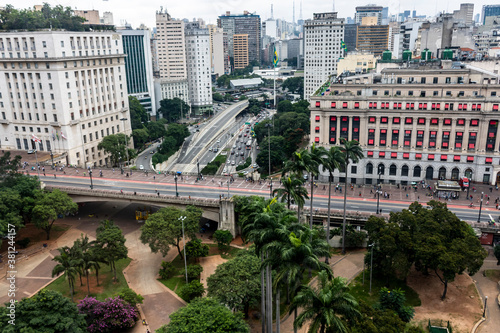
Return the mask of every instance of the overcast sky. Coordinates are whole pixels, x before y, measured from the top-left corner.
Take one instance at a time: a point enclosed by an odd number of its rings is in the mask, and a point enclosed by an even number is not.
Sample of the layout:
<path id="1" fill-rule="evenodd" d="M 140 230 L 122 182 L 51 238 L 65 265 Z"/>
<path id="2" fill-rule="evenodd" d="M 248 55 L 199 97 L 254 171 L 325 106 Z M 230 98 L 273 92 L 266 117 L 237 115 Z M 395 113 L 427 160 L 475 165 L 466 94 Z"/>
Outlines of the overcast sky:
<path id="1" fill-rule="evenodd" d="M 293 0 L 179 0 L 175 1 L 159 0 L 42 0 L 0 0 L 0 5 L 11 4 L 16 8 L 26 8 L 46 2 L 52 5 L 61 5 L 83 10 L 95 9 L 100 11 L 101 16 L 103 11 L 109 11 L 113 13 L 115 25 L 121 25 L 125 21 L 131 24 L 135 28 L 142 23 L 149 27 L 155 26 L 155 13 L 162 6 L 167 9 L 173 18 L 186 18 L 190 20 L 194 18 L 203 18 L 205 22 L 215 24 L 217 17 L 228 11 L 238 14 L 243 12 L 243 10 L 260 15 L 263 21 L 271 17 L 271 7 L 270 3 L 274 3 L 274 17 L 292 21 L 293 13 Z M 481 13 L 482 5 L 495 4 L 500 4 L 500 0 L 462 1 L 444 0 L 399 0 L 361 0 L 341 1 L 337 0 L 334 6 L 340 17 L 354 17 L 355 7 L 373 3 L 389 8 L 390 14 L 396 14 L 405 10 L 417 10 L 417 15 L 434 15 L 438 12 L 443 11 L 451 12 L 459 8 L 459 2 L 475 3 L 475 13 Z M 333 0 L 303 0 L 302 5 L 302 19 L 312 18 L 312 13 L 333 11 Z M 295 20 L 300 19 L 300 0 L 295 0 Z"/>

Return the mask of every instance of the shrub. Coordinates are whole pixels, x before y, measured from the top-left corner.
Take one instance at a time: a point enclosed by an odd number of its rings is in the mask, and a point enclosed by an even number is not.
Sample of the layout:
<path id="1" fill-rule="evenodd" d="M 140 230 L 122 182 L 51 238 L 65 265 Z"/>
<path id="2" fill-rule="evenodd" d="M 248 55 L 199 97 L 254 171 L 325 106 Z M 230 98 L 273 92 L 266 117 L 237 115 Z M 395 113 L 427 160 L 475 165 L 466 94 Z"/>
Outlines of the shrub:
<path id="1" fill-rule="evenodd" d="M 168 279 L 175 275 L 177 272 L 177 270 L 171 262 L 168 262 L 162 261 L 161 266 L 162 267 L 159 272 L 160 277 L 163 279 Z"/>
<path id="2" fill-rule="evenodd" d="M 227 230 L 217 230 L 213 235 L 213 236 L 217 243 L 220 251 L 226 251 L 229 247 L 229 245 L 233 239 L 233 237 L 231 233 Z"/>
<path id="3" fill-rule="evenodd" d="M 196 281 L 192 281 L 188 284 L 183 285 L 180 289 L 178 294 L 184 301 L 189 302 L 194 299 L 200 297 L 202 297 L 205 291 L 204 286 L 199 281 L 195 280 Z"/>
<path id="4" fill-rule="evenodd" d="M 209 251 L 209 247 L 207 244 L 203 244 L 200 239 L 196 238 L 195 238 L 188 242 L 187 242 L 185 247 L 186 249 L 186 254 L 188 258 L 194 258 L 205 257 L 208 255 Z"/>
<path id="5" fill-rule="evenodd" d="M 26 238 L 21 239 L 23 240 L 16 241 L 16 245 L 17 243 L 21 248 L 25 248 L 29 245 L 30 241 L 30 238 L 26 237 Z"/>
<path id="6" fill-rule="evenodd" d="M 188 280 L 191 281 L 195 280 L 199 280 L 200 275 L 203 270 L 203 268 L 201 265 L 197 264 L 193 265 L 189 265 L 187 266 L 187 270 Z M 182 270 L 182 274 L 184 275 L 186 274 L 186 270 Z"/>
<path id="7" fill-rule="evenodd" d="M 119 297 L 127 303 L 135 307 L 138 304 L 142 304 L 144 299 L 141 295 L 136 293 L 136 292 L 129 288 L 123 288 L 118 295 Z"/>
<path id="8" fill-rule="evenodd" d="M 86 315 L 86 320 L 88 325 L 87 329 L 89 333 L 106 332 L 122 332 L 134 325 L 138 317 L 136 309 L 119 297 L 109 298 L 102 302 L 93 297 L 86 296 L 78 305 L 79 312 Z"/>

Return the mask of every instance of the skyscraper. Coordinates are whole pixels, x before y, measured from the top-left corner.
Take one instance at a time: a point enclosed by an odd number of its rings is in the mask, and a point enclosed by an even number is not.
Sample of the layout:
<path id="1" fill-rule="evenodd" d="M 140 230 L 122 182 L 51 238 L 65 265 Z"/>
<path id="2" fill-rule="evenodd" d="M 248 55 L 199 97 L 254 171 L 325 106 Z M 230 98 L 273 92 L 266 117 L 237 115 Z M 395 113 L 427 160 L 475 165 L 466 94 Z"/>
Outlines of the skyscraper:
<path id="1" fill-rule="evenodd" d="M 261 38 L 261 23 L 260 16 L 255 14 L 251 14 L 245 10 L 243 14 L 237 15 L 233 15 L 228 11 L 225 15 L 219 16 L 217 21 L 219 26 L 227 33 L 229 50 L 229 54 L 232 58 L 234 54 L 233 37 L 236 34 L 248 34 L 248 53 L 249 62 L 255 61 L 260 62 Z"/>
<path id="2" fill-rule="evenodd" d="M 200 27 L 199 22 L 190 22 L 186 24 L 185 33 L 187 72 L 190 105 L 192 109 L 192 114 L 199 115 L 212 110 L 212 96 L 210 50 L 210 41 L 208 29 Z"/>
<path id="3" fill-rule="evenodd" d="M 491 16 L 500 16 L 500 5 L 484 5 L 482 9 L 482 16 L 481 14 L 482 23 L 485 24 L 486 18 L 486 17 Z"/>
<path id="4" fill-rule="evenodd" d="M 249 58 L 248 53 L 249 55 L 248 40 L 248 34 L 235 34 L 233 36 L 234 58 L 234 69 L 241 69 L 247 67 L 249 63 Z"/>
<path id="5" fill-rule="evenodd" d="M 122 35 L 124 53 L 128 56 L 125 59 L 125 67 L 126 73 L 128 94 L 137 98 L 141 104 L 146 110 L 151 117 L 156 116 L 156 107 L 154 91 L 152 60 L 150 40 L 151 34 L 149 30 L 135 30 L 125 29 L 120 31 Z"/>
<path id="6" fill-rule="evenodd" d="M 338 18 L 336 12 L 318 13 L 313 14 L 313 19 L 306 20 L 304 26 L 304 99 L 309 100 L 309 96 L 315 92 L 320 86 L 328 80 L 329 76 L 337 73 L 337 59 L 343 56 L 343 51 L 341 47 L 341 42 L 344 37 L 344 18 Z"/>
<path id="7" fill-rule="evenodd" d="M 373 17 L 373 16 L 377 17 L 377 23 L 378 25 L 382 24 L 382 15 L 383 7 L 381 6 L 371 5 L 368 5 L 364 6 L 360 6 L 356 7 L 355 19 L 355 23 L 359 25 L 361 22 L 363 17 Z"/>

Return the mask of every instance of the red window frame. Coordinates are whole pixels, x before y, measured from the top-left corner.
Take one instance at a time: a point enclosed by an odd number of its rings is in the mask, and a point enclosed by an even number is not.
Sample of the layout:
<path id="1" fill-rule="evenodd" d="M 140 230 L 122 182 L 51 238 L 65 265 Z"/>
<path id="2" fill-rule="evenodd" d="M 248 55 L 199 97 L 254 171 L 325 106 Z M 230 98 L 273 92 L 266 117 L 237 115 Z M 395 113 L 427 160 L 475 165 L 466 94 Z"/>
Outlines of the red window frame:
<path id="1" fill-rule="evenodd" d="M 403 153 L 403 158 L 405 159 L 409 159 L 409 153 Z"/>
<path id="2" fill-rule="evenodd" d="M 418 124 L 421 125 L 425 125 L 425 123 L 426 119 L 424 118 L 418 118 Z"/>
<path id="3" fill-rule="evenodd" d="M 317 126 L 315 127 L 315 131 L 319 132 L 320 128 L 321 127 Z"/>
<path id="4" fill-rule="evenodd" d="M 379 152 L 379 158 L 385 157 L 385 152 Z"/>
<path id="5" fill-rule="evenodd" d="M 388 123 L 388 117 L 381 117 L 381 123 Z"/>
<path id="6" fill-rule="evenodd" d="M 316 105 L 315 103 L 316 107 L 320 107 L 320 102 L 318 101 L 316 101 Z"/>
<path id="7" fill-rule="evenodd" d="M 417 153 L 415 156 L 416 159 L 421 159 L 422 158 L 422 154 L 421 153 Z"/>
<path id="8" fill-rule="evenodd" d="M 354 104 L 354 108 L 357 109 L 359 109 L 359 102 L 355 102 Z"/>
<path id="9" fill-rule="evenodd" d="M 345 110 L 348 106 L 348 103 L 347 102 L 343 102 L 343 105 L 342 105 Z"/>
<path id="10" fill-rule="evenodd" d="M 315 142 L 318 143 L 319 143 L 319 139 L 320 141 L 319 137 L 315 137 Z"/>
<path id="11" fill-rule="evenodd" d="M 331 102 L 331 108 L 336 108 L 336 102 Z"/>
<path id="12" fill-rule="evenodd" d="M 460 126 L 464 126 L 465 124 L 465 119 L 458 119 L 457 121 L 457 125 Z"/>
<path id="13" fill-rule="evenodd" d="M 376 117 L 369 117 L 368 121 L 369 119 L 369 123 L 375 123 L 376 121 Z"/>
<path id="14" fill-rule="evenodd" d="M 470 124 L 470 126 L 478 126 L 479 122 L 479 120 L 477 119 L 471 119 Z"/>
<path id="15" fill-rule="evenodd" d="M 412 124 L 413 122 L 413 118 L 411 117 L 406 117 L 405 120 L 405 124 Z"/>
<path id="16" fill-rule="evenodd" d="M 460 161 L 461 157 L 458 155 L 454 155 L 454 156 L 453 160 L 456 161 Z"/>
<path id="17" fill-rule="evenodd" d="M 374 145 L 374 139 L 368 139 L 368 145 Z"/>
<path id="18" fill-rule="evenodd" d="M 499 104 L 493 104 L 493 106 L 492 110 L 495 111 L 499 111 Z"/>
<path id="19" fill-rule="evenodd" d="M 397 158 L 397 152 L 391 152 L 391 158 Z"/>
<path id="20" fill-rule="evenodd" d="M 467 156 L 467 162 L 474 162 L 474 156 Z"/>
<path id="21" fill-rule="evenodd" d="M 367 151 L 367 155 L 368 157 L 372 157 L 373 155 L 373 151 Z"/>
<path id="22" fill-rule="evenodd" d="M 451 125 L 452 121 L 451 118 L 445 118 L 443 121 L 443 125 Z"/>
<path id="23" fill-rule="evenodd" d="M 331 127 L 331 132 L 335 132 L 336 131 L 336 127 Z"/>
<path id="24" fill-rule="evenodd" d="M 429 154 L 428 156 L 428 160 L 434 160 L 435 156 L 434 154 Z"/>
<path id="25" fill-rule="evenodd" d="M 337 119 L 337 117 L 335 116 L 331 116 L 331 121 L 336 121 Z"/>
<path id="26" fill-rule="evenodd" d="M 320 121 L 320 116 L 318 115 L 319 116 L 315 116 L 315 121 L 318 122 Z"/>
<path id="27" fill-rule="evenodd" d="M 438 125 L 439 121 L 439 119 L 437 118 L 431 118 L 431 125 Z"/>
<path id="28" fill-rule="evenodd" d="M 393 124 L 400 124 L 400 117 L 393 117 Z"/>
<path id="29" fill-rule="evenodd" d="M 485 163 L 492 164 L 493 160 L 493 158 L 491 157 L 486 157 L 485 162 Z"/>

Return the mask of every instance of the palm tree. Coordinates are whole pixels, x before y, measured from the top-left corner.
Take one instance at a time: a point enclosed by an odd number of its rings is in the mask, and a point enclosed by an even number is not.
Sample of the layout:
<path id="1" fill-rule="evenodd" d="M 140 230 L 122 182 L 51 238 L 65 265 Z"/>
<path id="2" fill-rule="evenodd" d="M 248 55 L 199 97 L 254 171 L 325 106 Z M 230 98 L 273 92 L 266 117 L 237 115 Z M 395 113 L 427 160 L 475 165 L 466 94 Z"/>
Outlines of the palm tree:
<path id="1" fill-rule="evenodd" d="M 349 162 L 352 161 L 352 163 L 358 163 L 364 156 L 362 148 L 360 146 L 358 141 L 354 140 L 348 141 L 342 138 L 341 143 L 343 145 L 340 149 L 343 155 L 344 168 L 345 174 L 344 199 L 343 217 L 342 234 L 342 254 L 345 254 L 345 241 L 346 219 L 346 210 L 347 190 L 348 168 Z"/>
<path id="2" fill-rule="evenodd" d="M 330 281 L 327 271 L 321 271 L 318 275 L 318 287 L 304 286 L 302 288 L 294 298 L 292 305 L 292 309 L 302 308 L 303 312 L 294 320 L 294 328 L 300 328 L 308 321 L 312 321 L 307 333 L 326 332 L 327 330 L 342 333 L 348 333 L 346 322 L 354 319 L 360 316 L 358 309 L 358 304 L 354 297 L 349 293 L 349 289 L 343 278 L 337 277 Z"/>
<path id="3" fill-rule="evenodd" d="M 301 224 L 288 225 L 288 230 L 293 230 L 285 241 L 276 241 L 267 245 L 272 255 L 268 261 L 277 272 L 274 284 L 276 291 L 276 300 L 277 314 L 280 310 L 279 298 L 280 292 L 280 286 L 286 286 L 287 290 L 287 299 L 286 303 L 290 305 L 290 293 L 295 293 L 303 279 L 303 275 L 306 269 L 326 270 L 330 276 L 333 276 L 331 269 L 328 265 L 319 260 L 319 256 L 329 255 L 329 247 L 323 238 L 320 238 L 317 228 L 312 230 Z M 277 316 L 277 328 L 279 324 L 279 319 Z M 297 311 L 294 312 L 295 318 L 297 317 Z"/>
<path id="4" fill-rule="evenodd" d="M 305 203 L 305 199 L 309 199 L 308 193 L 306 189 L 302 186 L 304 183 L 303 179 L 296 176 L 297 175 L 292 174 L 285 178 L 282 178 L 282 183 L 283 187 L 274 190 L 272 194 L 280 198 L 282 203 L 286 200 L 287 204 L 287 208 L 290 209 L 291 203 L 292 201 L 297 203 L 298 209 L 298 218 L 300 218 L 300 211 Z"/>
<path id="5" fill-rule="evenodd" d="M 323 157 L 327 151 L 322 147 L 318 147 L 313 143 L 311 147 L 311 151 L 303 150 L 299 152 L 295 152 L 292 160 L 287 161 L 283 170 L 283 175 L 287 172 L 291 172 L 295 173 L 298 177 L 302 177 L 303 173 L 304 172 L 308 173 L 310 181 L 311 190 L 310 191 L 310 229 L 312 229 L 312 222 L 313 212 L 312 208 L 313 204 L 313 191 L 314 181 L 313 177 L 317 175 L 319 171 L 319 165 L 323 163 Z"/>
<path id="6" fill-rule="evenodd" d="M 61 273 L 65 274 L 69 284 L 69 288 L 72 301 L 74 301 L 73 299 L 75 276 L 77 273 L 80 263 L 79 259 L 72 258 L 70 254 L 70 250 L 67 246 L 62 248 L 58 248 L 60 255 L 54 256 L 53 260 L 59 263 L 53 268 L 52 274 L 52 278 L 53 277 Z"/>
<path id="7" fill-rule="evenodd" d="M 334 171 L 344 164 L 343 158 L 343 154 L 338 146 L 335 146 L 330 148 L 325 157 L 323 163 L 323 170 L 329 171 L 329 178 L 328 201 L 328 213 L 327 224 L 326 239 L 328 244 L 330 237 L 330 232 L 331 210 L 331 191 L 333 176 Z M 325 261 L 328 265 L 329 256 L 326 256 Z"/>

